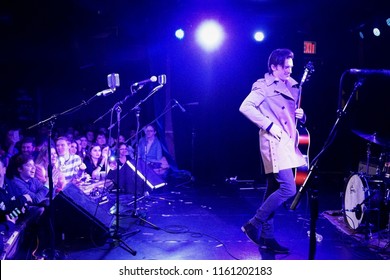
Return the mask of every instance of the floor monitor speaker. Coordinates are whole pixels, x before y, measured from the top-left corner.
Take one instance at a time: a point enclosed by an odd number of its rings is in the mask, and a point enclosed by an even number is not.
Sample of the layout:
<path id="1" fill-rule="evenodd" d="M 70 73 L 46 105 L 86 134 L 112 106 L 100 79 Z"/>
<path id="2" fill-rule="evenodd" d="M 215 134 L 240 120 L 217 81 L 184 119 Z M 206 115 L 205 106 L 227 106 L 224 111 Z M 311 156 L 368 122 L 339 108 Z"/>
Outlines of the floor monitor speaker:
<path id="1" fill-rule="evenodd" d="M 56 234 L 61 236 L 62 239 L 78 237 L 91 238 L 91 241 L 98 242 L 104 242 L 110 235 L 110 229 L 115 218 L 115 199 L 106 199 L 102 201 L 98 199 L 92 199 L 91 196 L 85 194 L 80 188 L 73 184 L 68 184 L 55 198 L 53 201 L 54 209 L 54 222 Z"/>

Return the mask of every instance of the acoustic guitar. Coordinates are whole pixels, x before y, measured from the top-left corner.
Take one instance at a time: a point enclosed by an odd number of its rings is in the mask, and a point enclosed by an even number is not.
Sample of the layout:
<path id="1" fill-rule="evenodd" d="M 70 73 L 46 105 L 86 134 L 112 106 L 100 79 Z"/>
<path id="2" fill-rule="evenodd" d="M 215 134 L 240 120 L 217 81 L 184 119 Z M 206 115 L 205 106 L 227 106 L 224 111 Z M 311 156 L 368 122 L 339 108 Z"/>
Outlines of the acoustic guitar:
<path id="1" fill-rule="evenodd" d="M 309 154 L 310 140 L 310 136 L 309 132 L 303 123 L 301 123 L 297 118 L 296 123 L 296 127 L 298 135 L 298 142 L 297 140 L 298 147 L 304 157 L 306 161 L 306 165 L 296 168 L 295 173 L 295 182 L 298 187 L 302 186 L 306 179 L 308 175 L 309 167 Z M 305 67 L 305 69 L 299 85 L 299 91 L 297 103 L 297 108 L 300 108 L 301 104 L 302 88 L 304 83 L 307 81 L 314 69 L 313 63 L 309 61 Z"/>

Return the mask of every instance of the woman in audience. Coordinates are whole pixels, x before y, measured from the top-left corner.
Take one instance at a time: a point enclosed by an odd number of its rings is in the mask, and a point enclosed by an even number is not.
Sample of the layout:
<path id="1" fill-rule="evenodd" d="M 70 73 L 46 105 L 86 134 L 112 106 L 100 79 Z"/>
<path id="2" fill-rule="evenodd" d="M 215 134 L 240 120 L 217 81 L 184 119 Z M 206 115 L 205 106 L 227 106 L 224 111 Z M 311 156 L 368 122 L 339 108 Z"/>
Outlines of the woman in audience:
<path id="1" fill-rule="evenodd" d="M 102 152 L 101 148 L 99 144 L 95 143 L 90 148 L 89 152 L 86 157 L 85 156 L 84 162 L 86 166 L 85 172 L 90 175 L 93 180 L 100 180 L 101 177 L 101 173 L 106 171 L 106 166 L 107 158 L 106 156 L 102 156 Z"/>
<path id="2" fill-rule="evenodd" d="M 48 168 L 49 164 L 48 157 L 48 152 L 46 145 L 39 153 L 35 162 L 36 171 L 34 176 L 46 186 L 49 187 Z M 57 193 L 61 191 L 65 185 L 65 178 L 60 169 L 59 168 L 59 163 L 57 153 L 55 148 L 51 146 L 51 157 L 52 173 L 53 185 L 55 193 Z"/>

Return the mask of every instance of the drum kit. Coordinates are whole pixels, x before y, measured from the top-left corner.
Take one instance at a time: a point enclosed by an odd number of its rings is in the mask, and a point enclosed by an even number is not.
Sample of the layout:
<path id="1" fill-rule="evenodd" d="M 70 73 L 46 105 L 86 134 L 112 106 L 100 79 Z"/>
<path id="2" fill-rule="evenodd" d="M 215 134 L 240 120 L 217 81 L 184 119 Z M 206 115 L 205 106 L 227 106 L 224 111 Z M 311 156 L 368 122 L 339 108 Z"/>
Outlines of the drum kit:
<path id="1" fill-rule="evenodd" d="M 353 130 L 353 133 L 367 141 L 367 156 L 366 161 L 359 170 L 359 172 L 351 174 L 345 187 L 343 212 L 346 224 L 353 230 L 363 229 L 366 233 L 375 230 L 389 229 L 390 225 L 390 166 L 390 142 L 377 136 L 376 133 L 372 134 L 366 134 L 359 131 Z M 379 156 L 375 162 L 371 156 L 370 144 L 377 144 L 383 149 Z"/>

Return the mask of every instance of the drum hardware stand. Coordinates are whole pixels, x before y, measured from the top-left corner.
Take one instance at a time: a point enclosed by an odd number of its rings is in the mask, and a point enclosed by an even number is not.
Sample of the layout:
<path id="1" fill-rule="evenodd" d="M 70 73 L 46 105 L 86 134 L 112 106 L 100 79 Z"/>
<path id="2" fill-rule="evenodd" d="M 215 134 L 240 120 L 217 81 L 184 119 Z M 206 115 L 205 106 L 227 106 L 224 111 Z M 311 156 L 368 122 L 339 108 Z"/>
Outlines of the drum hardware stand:
<path id="1" fill-rule="evenodd" d="M 341 120 L 346 114 L 348 106 L 352 100 L 353 97 L 359 88 L 362 86 L 364 79 L 359 79 L 354 85 L 354 87 L 345 105 L 342 110 L 338 109 L 338 116 L 334 125 L 333 126 L 323 147 L 317 156 L 313 160 L 310 166 L 308 174 L 305 180 L 300 188 L 297 193 L 290 207 L 291 210 L 295 210 L 297 206 L 300 201 L 302 195 L 306 188 L 308 182 L 317 166 L 320 156 L 326 151 L 335 138 L 337 130 Z M 310 198 L 311 199 L 310 206 L 311 211 L 310 234 L 310 240 L 309 259 L 314 259 L 316 247 L 316 223 L 318 216 L 318 190 L 312 187 Z M 343 75 L 345 75 L 346 71 Z"/>

